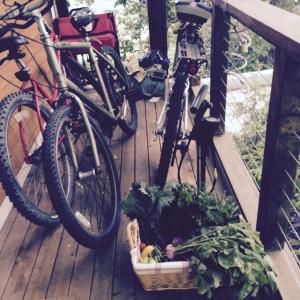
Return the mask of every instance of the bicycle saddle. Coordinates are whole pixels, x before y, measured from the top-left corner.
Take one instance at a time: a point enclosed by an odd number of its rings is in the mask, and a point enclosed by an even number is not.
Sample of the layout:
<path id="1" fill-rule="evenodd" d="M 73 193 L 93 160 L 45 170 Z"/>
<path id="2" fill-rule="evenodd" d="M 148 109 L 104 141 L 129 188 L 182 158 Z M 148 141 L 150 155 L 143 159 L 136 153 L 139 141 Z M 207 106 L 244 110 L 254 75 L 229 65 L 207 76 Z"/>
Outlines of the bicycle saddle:
<path id="1" fill-rule="evenodd" d="M 200 0 L 179 0 L 177 1 L 176 2 L 176 10 L 177 16 L 180 21 L 187 22 L 192 22 L 196 23 L 200 25 L 204 24 L 210 17 L 212 13 L 212 8 L 211 8 Z"/>
<path id="2" fill-rule="evenodd" d="M 72 24 L 77 30 L 82 31 L 87 31 L 85 32 L 92 31 L 92 26 L 88 26 L 91 25 L 92 25 L 93 21 L 94 21 L 95 17 L 94 13 L 89 8 L 85 7 L 84 8 L 76 9 L 71 11 L 71 22 Z"/>
<path id="3" fill-rule="evenodd" d="M 9 50 L 13 50 L 17 49 L 22 45 L 28 44 L 28 43 L 27 39 L 16 34 L 14 34 L 8 37 L 1 37 L 0 40 L 0 52 L 3 52 Z"/>

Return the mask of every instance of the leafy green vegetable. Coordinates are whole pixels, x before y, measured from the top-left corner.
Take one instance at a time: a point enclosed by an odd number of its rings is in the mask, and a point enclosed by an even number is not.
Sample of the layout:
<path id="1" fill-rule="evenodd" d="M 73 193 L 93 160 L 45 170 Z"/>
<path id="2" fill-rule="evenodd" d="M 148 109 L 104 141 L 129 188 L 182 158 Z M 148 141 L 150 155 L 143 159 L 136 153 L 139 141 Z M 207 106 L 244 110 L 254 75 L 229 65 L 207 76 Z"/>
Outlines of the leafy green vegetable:
<path id="1" fill-rule="evenodd" d="M 162 235 L 164 240 L 171 242 L 175 237 L 187 238 L 193 235 L 206 231 L 209 227 L 214 226 L 224 225 L 230 222 L 237 222 L 238 218 L 237 216 L 238 210 L 237 206 L 231 198 L 227 198 L 223 200 L 218 199 L 216 195 L 208 193 L 197 193 L 195 187 L 187 183 L 179 184 L 176 182 L 168 182 L 162 190 L 157 186 L 152 186 L 142 182 L 132 184 L 129 195 L 122 201 L 122 209 L 127 216 L 132 219 L 137 218 L 140 225 L 143 229 L 147 237 L 150 231 L 154 229 Z M 150 240 L 145 242 L 152 242 L 156 239 L 150 234 Z"/>
<path id="2" fill-rule="evenodd" d="M 176 255 L 188 259 L 197 277 L 198 289 L 199 294 L 205 295 L 209 298 L 212 297 L 214 290 L 222 286 L 232 286 L 238 299 L 244 299 L 249 296 L 255 297 L 260 293 L 266 293 L 270 296 L 276 292 L 276 275 L 269 264 L 265 257 L 264 249 L 257 232 L 252 231 L 248 223 L 237 223 L 211 229 L 205 233 L 189 240 L 184 243 L 178 244 L 175 248 Z"/>
<path id="3" fill-rule="evenodd" d="M 238 222 L 238 209 L 236 203 L 231 198 L 227 198 L 221 201 L 216 195 L 209 193 L 197 193 L 196 188 L 189 184 L 184 183 L 182 184 L 178 184 L 174 190 L 174 201 L 167 207 L 163 210 L 160 220 L 160 226 L 161 232 L 170 237 L 180 236 L 186 238 L 205 231 L 212 226 L 218 226 L 227 224 L 230 222 Z"/>
<path id="4" fill-rule="evenodd" d="M 216 290 L 225 287 L 231 287 L 234 291 L 234 299 L 243 299 L 258 296 L 265 300 L 276 291 L 276 276 L 265 257 L 264 249 L 257 232 L 252 231 L 249 225 L 245 223 L 237 223 L 238 208 L 232 199 L 228 198 L 221 200 L 215 195 L 207 193 L 197 193 L 194 186 L 187 184 L 180 184 L 171 181 L 162 189 L 156 186 L 150 186 L 144 183 L 134 183 L 127 198 L 122 201 L 122 208 L 129 218 L 137 218 L 140 226 L 143 242 L 160 245 L 165 248 L 165 241 L 170 242 L 176 237 L 186 238 L 187 242 L 175 244 L 175 260 L 189 260 L 197 279 L 198 287 L 198 293 L 210 299 Z M 167 255 L 157 245 L 153 254 L 153 259 L 157 262 L 168 261 Z"/>

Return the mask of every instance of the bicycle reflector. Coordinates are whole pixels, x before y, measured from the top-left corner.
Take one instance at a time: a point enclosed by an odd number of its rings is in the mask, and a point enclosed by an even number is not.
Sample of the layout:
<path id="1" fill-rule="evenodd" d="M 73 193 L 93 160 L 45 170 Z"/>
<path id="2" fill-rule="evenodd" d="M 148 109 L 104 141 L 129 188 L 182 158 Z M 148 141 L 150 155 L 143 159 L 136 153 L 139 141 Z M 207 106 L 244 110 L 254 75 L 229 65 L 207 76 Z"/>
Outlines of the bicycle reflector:
<path id="1" fill-rule="evenodd" d="M 199 68 L 198 64 L 194 63 L 192 63 L 188 68 L 188 73 L 193 76 L 197 74 L 199 69 Z"/>

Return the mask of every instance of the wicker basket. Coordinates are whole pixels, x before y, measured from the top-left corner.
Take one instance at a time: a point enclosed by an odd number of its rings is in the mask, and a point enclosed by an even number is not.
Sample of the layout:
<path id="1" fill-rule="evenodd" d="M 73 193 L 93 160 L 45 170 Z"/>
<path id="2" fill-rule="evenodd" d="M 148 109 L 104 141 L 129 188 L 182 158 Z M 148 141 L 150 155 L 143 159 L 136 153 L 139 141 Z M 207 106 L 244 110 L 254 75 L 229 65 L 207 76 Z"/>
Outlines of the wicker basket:
<path id="1" fill-rule="evenodd" d="M 153 290 L 186 289 L 196 289 L 196 281 L 191 272 L 189 264 L 187 261 L 168 262 L 160 263 L 144 264 L 139 262 L 141 256 L 140 247 L 140 243 L 139 228 L 137 220 L 135 220 L 127 225 L 127 234 L 130 247 L 130 251 L 133 268 L 142 285 L 144 289 L 149 291 Z"/>

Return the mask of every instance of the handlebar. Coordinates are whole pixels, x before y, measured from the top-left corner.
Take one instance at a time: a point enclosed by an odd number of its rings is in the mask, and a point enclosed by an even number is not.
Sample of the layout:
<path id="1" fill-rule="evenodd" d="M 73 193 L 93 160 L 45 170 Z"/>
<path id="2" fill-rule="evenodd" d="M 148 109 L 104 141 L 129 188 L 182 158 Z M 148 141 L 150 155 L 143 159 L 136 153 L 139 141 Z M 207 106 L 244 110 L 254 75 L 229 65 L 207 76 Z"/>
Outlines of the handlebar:
<path id="1" fill-rule="evenodd" d="M 29 0 L 24 4 L 20 4 L 16 2 L 13 6 L 11 6 L 7 13 L 4 15 L 0 15 L 0 20 L 9 20 L 13 19 L 18 20 L 26 20 L 28 21 L 22 24 L 14 23 L 9 23 L 4 26 L 0 28 L 0 37 L 4 36 L 5 34 L 14 29 L 25 29 L 29 27 L 33 24 L 35 23 L 34 17 L 30 14 L 32 12 L 37 9 L 38 9 L 43 6 L 47 1 L 47 4 L 45 8 L 41 10 L 41 15 L 44 15 L 49 11 L 53 4 L 53 0 L 40 0 L 35 3 L 36 4 L 28 5 L 34 0 Z"/>

